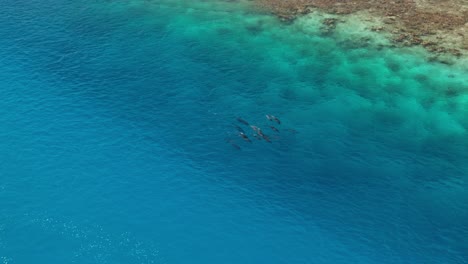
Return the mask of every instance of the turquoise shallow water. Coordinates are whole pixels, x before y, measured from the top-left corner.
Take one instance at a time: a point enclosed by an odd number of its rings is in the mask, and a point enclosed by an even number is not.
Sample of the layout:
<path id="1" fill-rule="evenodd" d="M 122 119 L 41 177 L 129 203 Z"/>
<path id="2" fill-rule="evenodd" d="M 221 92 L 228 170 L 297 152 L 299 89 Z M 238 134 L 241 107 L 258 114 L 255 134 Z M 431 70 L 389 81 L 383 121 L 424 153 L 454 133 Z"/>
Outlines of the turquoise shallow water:
<path id="1" fill-rule="evenodd" d="M 367 42 L 356 31 L 338 26 L 336 34 L 323 35 L 317 17 L 306 17 L 286 25 L 239 2 L 191 1 L 64 1 L 48 0 L 27 2 L 0 0 L 0 72 L 2 97 L 0 104 L 0 263 L 468 263 L 468 166 L 466 160 L 468 156 L 468 84 L 466 67 L 430 63 L 416 50 L 379 49 L 378 44 L 386 41 L 374 35 Z M 236 121 L 237 115 L 260 127 L 273 139 L 271 144 L 253 139 L 251 130 Z M 272 131 L 264 114 L 273 114 L 281 118 L 280 133 Z M 248 143 L 237 136 L 233 124 L 241 126 L 254 142 Z M 241 150 L 232 147 L 225 139 L 231 139 Z"/>

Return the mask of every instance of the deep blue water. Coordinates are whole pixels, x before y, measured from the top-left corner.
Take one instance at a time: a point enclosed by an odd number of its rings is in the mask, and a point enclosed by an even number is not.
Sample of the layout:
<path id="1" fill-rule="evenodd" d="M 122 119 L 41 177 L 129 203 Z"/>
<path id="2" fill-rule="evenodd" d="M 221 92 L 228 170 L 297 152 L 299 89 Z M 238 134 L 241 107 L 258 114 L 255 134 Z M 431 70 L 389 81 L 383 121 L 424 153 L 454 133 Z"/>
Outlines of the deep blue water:
<path id="1" fill-rule="evenodd" d="M 361 46 L 343 40 L 345 33 L 330 36 L 318 35 L 319 24 L 302 20 L 287 25 L 266 14 L 258 14 L 239 2 L 165 0 L 157 1 L 45 0 L 20 1 L 0 0 L 0 258 L 0 263 L 400 263 L 468 263 L 468 120 L 468 87 L 466 69 L 429 62 L 414 52 Z M 259 127 L 271 138 L 272 144 L 252 138 L 252 129 L 235 121 L 238 116 Z M 280 117 L 279 133 L 270 130 L 266 113 Z M 253 143 L 244 142 L 232 124 L 243 127 Z M 236 150 L 227 139 L 242 148 Z"/>

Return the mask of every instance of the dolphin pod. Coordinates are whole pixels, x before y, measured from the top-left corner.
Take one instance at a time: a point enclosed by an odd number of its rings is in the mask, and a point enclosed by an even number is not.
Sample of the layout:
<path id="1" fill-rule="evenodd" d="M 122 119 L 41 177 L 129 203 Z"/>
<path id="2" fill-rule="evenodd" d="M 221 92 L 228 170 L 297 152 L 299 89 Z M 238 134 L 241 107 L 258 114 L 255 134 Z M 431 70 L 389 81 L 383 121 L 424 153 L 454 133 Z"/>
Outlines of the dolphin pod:
<path id="1" fill-rule="evenodd" d="M 242 140 L 247 142 L 252 143 L 251 139 L 248 137 L 251 136 L 259 140 L 264 140 L 269 143 L 273 143 L 269 136 L 265 134 L 261 128 L 255 125 L 251 125 L 251 123 L 244 119 L 240 117 L 236 117 L 237 122 L 241 124 L 233 124 L 234 129 L 235 128 L 237 136 L 243 139 Z M 277 123 L 279 125 L 281 125 L 281 121 L 277 116 L 267 114 L 265 116 L 269 121 Z M 236 143 L 234 139 L 229 139 L 227 142 L 231 144 L 235 148 L 239 150 L 242 148 Z M 272 125 L 267 125 L 271 130 L 277 133 L 280 133 L 280 131 L 277 127 Z M 281 130 L 287 131 L 293 134 L 297 133 L 297 131 L 293 129 L 286 128 Z M 252 129 L 253 133 L 249 136 L 246 132 L 245 127 Z M 278 139 L 281 137 L 277 134 L 273 135 L 273 139 Z"/>

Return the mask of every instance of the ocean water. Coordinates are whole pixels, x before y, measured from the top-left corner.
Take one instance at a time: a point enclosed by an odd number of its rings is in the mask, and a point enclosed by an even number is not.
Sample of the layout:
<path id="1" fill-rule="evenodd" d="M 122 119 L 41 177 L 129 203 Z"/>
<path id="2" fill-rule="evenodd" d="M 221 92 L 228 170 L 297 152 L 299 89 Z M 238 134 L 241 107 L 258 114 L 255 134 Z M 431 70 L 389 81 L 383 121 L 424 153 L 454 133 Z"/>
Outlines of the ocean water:
<path id="1" fill-rule="evenodd" d="M 335 33 L 324 34 L 321 30 L 321 15 L 313 14 L 286 24 L 252 7 L 249 1 L 183 0 L 38 0 L 24 1 L 0 0 L 0 259 L 0 263 L 377 263 L 468 263 L 468 70 L 466 65 L 447 65 L 429 61 L 422 50 L 381 48 L 387 40 L 372 33 L 362 33 L 359 23 L 349 28 L 339 23 Z M 261 128 L 272 142 L 254 139 L 252 129 L 236 121 L 238 116 Z M 236 125 L 245 130 L 252 142 L 245 141 L 236 134 Z M 266 113 L 280 117 L 281 124 L 267 121 Z"/>

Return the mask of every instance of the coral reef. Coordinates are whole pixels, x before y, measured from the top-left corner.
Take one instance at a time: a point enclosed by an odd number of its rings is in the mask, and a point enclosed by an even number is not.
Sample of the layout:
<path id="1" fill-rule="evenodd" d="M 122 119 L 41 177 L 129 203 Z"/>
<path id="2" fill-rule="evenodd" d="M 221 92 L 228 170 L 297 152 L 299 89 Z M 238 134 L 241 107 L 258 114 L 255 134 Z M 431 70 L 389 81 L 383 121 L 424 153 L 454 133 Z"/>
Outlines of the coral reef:
<path id="1" fill-rule="evenodd" d="M 292 20 L 300 15 L 312 12 L 316 10 L 336 15 L 345 15 L 360 12 L 365 12 L 370 16 L 379 18 L 383 23 L 370 28 L 370 30 L 388 32 L 392 34 L 392 40 L 396 45 L 407 46 L 419 45 L 436 54 L 449 54 L 459 57 L 468 55 L 468 2 L 461 0 L 446 0 L 442 1 L 428 0 L 352 0 L 348 1 L 338 0 L 255 0 L 259 6 L 272 12 L 285 21 Z M 337 20 L 328 20 L 323 22 L 327 32 L 333 29 Z"/>

